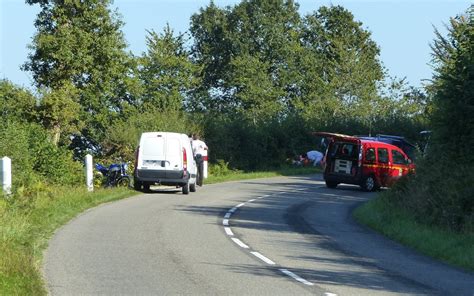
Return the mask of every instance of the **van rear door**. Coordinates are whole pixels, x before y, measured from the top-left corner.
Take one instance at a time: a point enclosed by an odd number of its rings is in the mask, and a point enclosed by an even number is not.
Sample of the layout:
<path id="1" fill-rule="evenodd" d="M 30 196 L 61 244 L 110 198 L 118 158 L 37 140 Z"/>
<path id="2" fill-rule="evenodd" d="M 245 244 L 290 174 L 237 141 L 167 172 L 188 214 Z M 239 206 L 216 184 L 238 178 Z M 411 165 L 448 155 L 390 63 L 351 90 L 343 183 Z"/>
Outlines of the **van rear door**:
<path id="1" fill-rule="evenodd" d="M 328 138 L 330 141 L 326 155 L 326 165 L 325 174 L 334 174 L 343 175 L 349 177 L 355 177 L 360 174 L 359 169 L 361 162 L 361 142 L 359 138 L 342 134 L 323 132 L 312 132 L 313 135 L 321 137 Z"/>
<path id="2" fill-rule="evenodd" d="M 182 178 L 183 174 L 183 147 L 182 147 L 179 134 L 170 133 L 167 138 L 166 145 L 166 160 L 165 165 L 167 172 L 166 177 L 172 179 Z"/>
<path id="3" fill-rule="evenodd" d="M 164 172 L 157 177 L 165 177 L 166 149 L 166 140 L 163 134 L 157 133 L 144 133 L 141 140 L 140 147 L 140 151 L 139 155 L 138 164 L 139 169 L 148 170 L 155 170 L 162 171 Z"/>

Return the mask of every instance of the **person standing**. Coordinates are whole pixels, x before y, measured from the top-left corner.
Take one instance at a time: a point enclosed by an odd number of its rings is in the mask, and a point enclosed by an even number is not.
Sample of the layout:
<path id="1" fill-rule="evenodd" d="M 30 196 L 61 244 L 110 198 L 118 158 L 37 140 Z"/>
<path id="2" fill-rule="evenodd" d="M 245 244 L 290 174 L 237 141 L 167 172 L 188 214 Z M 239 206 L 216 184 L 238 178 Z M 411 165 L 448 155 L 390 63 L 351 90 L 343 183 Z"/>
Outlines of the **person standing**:
<path id="1" fill-rule="evenodd" d="M 204 168 L 205 164 L 207 164 L 207 152 L 208 148 L 205 142 L 201 140 L 200 139 L 198 134 L 194 133 L 192 136 L 192 146 L 194 157 L 195 157 L 198 170 L 197 181 L 197 185 L 202 186 L 203 184 L 203 178 L 208 176 L 207 175 L 207 168 L 208 167 Z"/>

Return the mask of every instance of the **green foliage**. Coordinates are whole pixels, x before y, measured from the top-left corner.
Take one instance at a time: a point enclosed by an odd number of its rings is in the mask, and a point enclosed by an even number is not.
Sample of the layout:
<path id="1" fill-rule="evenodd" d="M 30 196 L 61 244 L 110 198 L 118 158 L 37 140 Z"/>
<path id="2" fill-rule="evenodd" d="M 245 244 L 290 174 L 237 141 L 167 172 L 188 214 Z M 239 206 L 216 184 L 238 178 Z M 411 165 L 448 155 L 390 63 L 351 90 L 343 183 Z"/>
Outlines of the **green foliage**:
<path id="1" fill-rule="evenodd" d="M 108 157 L 113 158 L 119 157 L 127 161 L 133 161 L 134 157 L 134 153 L 138 143 L 141 133 L 153 131 L 178 132 L 187 134 L 197 130 L 187 114 L 181 111 L 161 111 L 154 109 L 143 112 L 133 112 L 126 120 L 122 119 L 118 119 L 109 126 L 106 131 L 106 137 L 103 143 L 103 154 Z"/>
<path id="2" fill-rule="evenodd" d="M 143 94 L 140 97 L 143 110 L 154 109 L 161 111 L 175 111 L 182 110 L 193 89 L 197 87 L 199 81 L 197 73 L 197 67 L 190 61 L 188 52 L 184 49 L 184 35 L 179 35 L 175 37 L 171 29 L 168 25 L 162 34 L 158 34 L 153 31 L 148 31 L 147 43 L 148 47 L 148 52 L 141 57 L 139 68 L 139 76 L 144 88 Z"/>
<path id="3" fill-rule="evenodd" d="M 390 194 L 390 198 L 399 206 L 405 208 L 415 215 L 416 219 L 425 223 L 440 225 L 447 229 L 461 232 L 474 233 L 474 173 L 472 169 L 474 165 L 474 157 L 471 151 L 474 144 L 474 118 L 472 114 L 474 107 L 474 27 L 472 10 L 471 15 L 452 18 L 447 37 L 442 36 L 436 31 L 437 38 L 434 43 L 433 47 L 436 72 L 431 90 L 434 94 L 432 105 L 433 110 L 431 118 L 432 134 L 429 152 L 424 160 L 418 163 L 416 175 L 399 183 Z"/>
<path id="4" fill-rule="evenodd" d="M 209 168 L 209 175 L 211 175 L 214 177 L 219 177 L 237 173 L 241 172 L 241 171 L 229 168 L 229 163 L 221 159 L 217 159 L 216 163 L 210 165 Z"/>
<path id="5" fill-rule="evenodd" d="M 433 144 L 431 148 L 433 153 L 440 155 L 447 155 L 452 160 L 462 160 L 465 165 L 474 164 L 474 155 L 467 153 L 474 145 L 474 116 L 472 116 L 474 109 L 474 14 L 472 10 L 466 15 L 462 15 L 451 19 L 448 36 L 444 37 L 436 30 L 437 38 L 433 45 L 435 70 L 434 83 L 432 87 L 434 94 L 433 103 L 434 107 L 432 119 L 433 131 Z"/>
<path id="6" fill-rule="evenodd" d="M 13 189 L 25 192 L 25 188 L 30 188 L 37 184 L 45 182 L 55 184 L 76 184 L 83 179 L 83 170 L 82 166 L 72 160 L 72 155 L 68 150 L 56 146 L 50 141 L 48 133 L 40 126 L 36 124 L 30 123 L 6 122 L 0 130 L 0 155 L 10 157 L 12 160 Z"/>
<path id="7" fill-rule="evenodd" d="M 474 250 L 472 246 L 474 243 L 474 237 L 473 233 L 457 233 L 445 228 L 440 227 L 429 223 L 421 223 L 411 211 L 407 211 L 405 207 L 393 203 L 389 191 L 361 206 L 356 209 L 353 213 L 357 221 L 374 229 L 391 238 L 415 249 L 422 253 L 450 264 L 474 271 Z"/>
<path id="8" fill-rule="evenodd" d="M 79 96 L 76 88 L 70 84 L 66 84 L 53 91 L 45 91 L 40 101 L 38 108 L 38 116 L 43 126 L 48 129 L 52 137 L 53 144 L 57 145 L 60 141 L 62 135 L 62 143 L 69 143 L 67 137 L 74 133 L 78 133 L 83 126 L 77 117 L 81 107 L 77 102 Z"/>
<path id="9" fill-rule="evenodd" d="M 79 103 L 82 111 L 76 115 L 77 123 L 73 123 L 70 116 L 63 118 L 59 129 L 69 132 L 71 127 L 84 127 L 83 136 L 88 137 L 90 141 L 100 141 L 103 136 L 104 128 L 129 104 L 130 92 L 125 89 L 131 85 L 129 73 L 133 64 L 125 51 L 126 45 L 120 28 L 123 24 L 117 14 L 110 11 L 109 6 L 112 2 L 108 0 L 78 1 L 42 1 L 30 0 L 29 4 L 40 4 L 41 10 L 37 17 L 35 24 L 37 31 L 30 46 L 29 60 L 23 65 L 23 69 L 31 72 L 38 87 L 45 87 L 50 93 L 45 99 L 44 106 L 48 111 L 54 111 L 66 106 L 68 111 L 76 110 Z M 51 120 L 56 121 L 60 120 L 57 113 L 53 112 L 46 116 L 46 124 L 51 126 Z"/>
<path id="10" fill-rule="evenodd" d="M 24 122 L 35 121 L 37 116 L 36 111 L 36 99 L 30 92 L 26 90 L 16 86 L 12 83 L 5 79 L 1 79 L 0 82 L 0 114 L 3 121 L 11 120 L 20 121 Z"/>

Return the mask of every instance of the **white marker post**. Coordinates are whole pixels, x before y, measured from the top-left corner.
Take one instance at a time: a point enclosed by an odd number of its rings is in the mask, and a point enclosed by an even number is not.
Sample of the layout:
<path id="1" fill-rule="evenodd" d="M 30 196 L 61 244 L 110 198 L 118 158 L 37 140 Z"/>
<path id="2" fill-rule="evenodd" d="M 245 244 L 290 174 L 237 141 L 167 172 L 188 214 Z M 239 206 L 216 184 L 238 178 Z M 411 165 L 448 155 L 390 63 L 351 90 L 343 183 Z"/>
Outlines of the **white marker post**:
<path id="1" fill-rule="evenodd" d="M 93 159 L 91 155 L 89 153 L 85 158 L 86 179 L 86 184 L 89 192 L 92 192 L 93 190 Z"/>
<path id="2" fill-rule="evenodd" d="M 209 150 L 205 149 L 203 155 L 203 178 L 206 179 L 208 178 L 208 151 Z"/>
<path id="3" fill-rule="evenodd" d="M 12 184 L 11 163 L 11 159 L 7 157 L 3 157 L 0 161 L 0 178 L 2 186 L 3 191 L 6 195 L 10 195 L 11 193 Z"/>

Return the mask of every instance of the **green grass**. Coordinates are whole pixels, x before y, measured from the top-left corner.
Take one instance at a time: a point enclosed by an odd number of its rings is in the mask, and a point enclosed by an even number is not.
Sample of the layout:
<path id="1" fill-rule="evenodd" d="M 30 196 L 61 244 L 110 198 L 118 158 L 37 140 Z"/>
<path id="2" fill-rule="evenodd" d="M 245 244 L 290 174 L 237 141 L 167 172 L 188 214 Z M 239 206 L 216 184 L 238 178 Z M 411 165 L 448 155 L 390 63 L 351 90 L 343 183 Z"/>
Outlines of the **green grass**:
<path id="1" fill-rule="evenodd" d="M 388 197 L 383 194 L 356 209 L 353 214 L 356 220 L 360 223 L 368 226 L 388 237 L 414 249 L 424 254 L 454 266 L 460 267 L 472 272 L 474 271 L 474 233 L 457 233 L 432 226 L 418 223 L 411 214 L 389 202 Z"/>
<path id="2" fill-rule="evenodd" d="M 47 246 L 49 238 L 53 235 L 54 231 L 85 210 L 101 203 L 119 199 L 133 195 L 135 192 L 126 189 L 96 190 L 93 194 L 82 189 L 66 187 L 47 189 L 37 193 L 11 197 L 7 199 L 0 197 L 0 295 L 42 295 L 46 294 L 40 271 L 43 252 Z"/>

